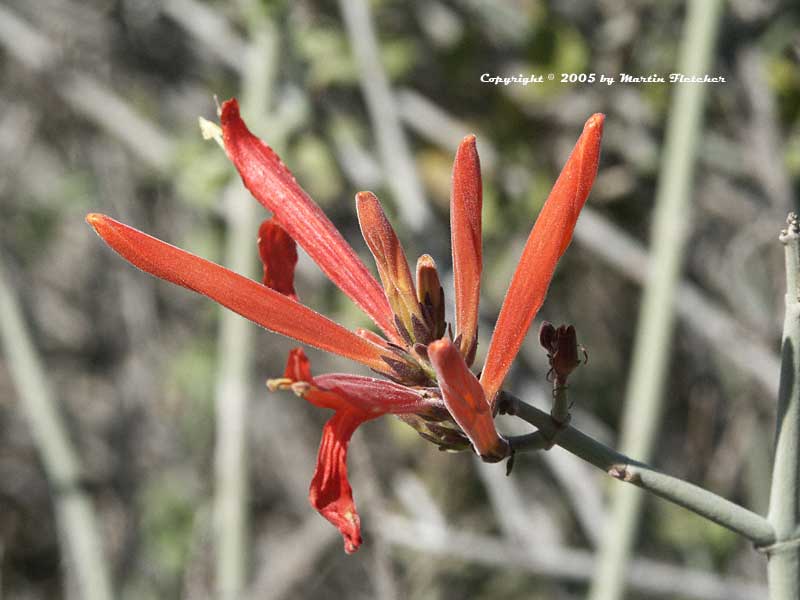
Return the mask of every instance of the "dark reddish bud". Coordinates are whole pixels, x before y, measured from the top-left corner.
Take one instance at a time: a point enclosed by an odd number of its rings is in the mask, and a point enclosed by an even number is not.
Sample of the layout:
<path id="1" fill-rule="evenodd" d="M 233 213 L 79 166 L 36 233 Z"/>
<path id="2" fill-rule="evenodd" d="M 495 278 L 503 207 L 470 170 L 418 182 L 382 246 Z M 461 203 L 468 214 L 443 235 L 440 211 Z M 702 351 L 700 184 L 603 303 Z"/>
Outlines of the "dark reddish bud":
<path id="1" fill-rule="evenodd" d="M 568 377 L 581 363 L 580 352 L 586 357 L 586 351 L 578 345 L 575 328 L 571 325 L 562 325 L 557 328 L 550 323 L 545 321 L 541 327 L 539 335 L 540 343 L 547 352 L 552 374 L 557 382 L 565 382 Z"/>

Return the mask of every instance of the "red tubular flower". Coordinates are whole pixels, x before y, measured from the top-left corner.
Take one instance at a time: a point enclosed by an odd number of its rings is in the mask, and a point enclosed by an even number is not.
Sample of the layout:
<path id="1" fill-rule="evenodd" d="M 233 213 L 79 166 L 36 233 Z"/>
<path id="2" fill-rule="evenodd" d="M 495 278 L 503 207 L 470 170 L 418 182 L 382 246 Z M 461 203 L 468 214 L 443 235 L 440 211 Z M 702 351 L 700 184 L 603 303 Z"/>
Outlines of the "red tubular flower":
<path id="1" fill-rule="evenodd" d="M 542 303 L 557 262 L 567 245 L 596 173 L 603 115 L 591 117 L 534 225 L 500 312 L 480 382 L 468 368 L 476 354 L 481 263 L 481 176 L 474 135 L 466 137 L 458 149 L 453 169 L 451 204 L 451 233 L 455 288 L 455 341 L 446 320 L 444 294 L 434 260 L 426 254 L 417 261 L 416 286 L 401 244 L 375 196 L 367 191 L 357 195 L 357 209 L 363 235 L 375 258 L 384 290 L 315 203 L 307 196 L 274 152 L 249 132 L 241 118 L 235 99 L 224 103 L 221 114 L 225 150 L 251 193 L 275 215 L 260 226 L 258 248 L 265 269 L 262 285 L 100 214 L 88 214 L 87 221 L 110 247 L 135 266 L 151 274 L 207 296 L 265 328 L 366 365 L 393 381 L 342 374 L 312 375 L 308 360 L 301 349 L 291 351 L 283 377 L 268 381 L 270 389 L 289 389 L 316 406 L 336 411 L 324 428 L 309 496 L 312 505 L 342 532 L 347 553 L 355 551 L 361 543 L 360 522 L 347 476 L 346 453 L 351 436 L 362 422 L 393 413 L 442 449 L 456 451 L 472 447 L 486 461 L 496 462 L 509 455 L 509 445 L 494 427 L 492 403 L 536 313 Z M 323 271 L 374 320 L 388 339 L 368 330 L 350 331 L 299 303 L 294 289 L 294 272 L 299 243 Z M 564 343 L 557 347 L 550 336 L 544 341 L 557 350 L 559 365 L 574 362 Z"/>
<path id="2" fill-rule="evenodd" d="M 246 187 L 260 203 L 273 212 L 276 220 L 294 240 L 298 242 L 329 278 L 363 310 L 391 338 L 397 340 L 391 313 L 381 287 L 331 222 L 298 184 L 292 174 L 270 147 L 251 133 L 241 118 L 237 99 L 230 99 L 223 104 L 220 117 L 225 150 L 239 172 Z"/>
<path id="3" fill-rule="evenodd" d="M 355 552 L 361 544 L 360 521 L 348 479 L 346 460 L 348 446 L 352 435 L 360 424 L 386 414 L 422 414 L 442 410 L 442 401 L 426 390 L 414 389 L 378 379 L 344 374 L 329 374 L 314 378 L 311 374 L 310 364 L 304 352 L 299 348 L 291 351 L 283 378 L 268 381 L 270 389 L 289 389 L 316 406 L 335 410 L 335 414 L 324 426 L 317 459 L 317 465 L 310 487 L 309 499 L 313 507 L 338 528 L 344 538 L 344 546 L 347 553 Z"/>
<path id="4" fill-rule="evenodd" d="M 472 365 L 477 347 L 478 311 L 482 262 L 482 184 L 475 135 L 469 135 L 460 143 L 453 166 L 450 212 L 451 236 L 456 314 L 455 319 L 456 341 L 468 365 Z"/>
<path id="5" fill-rule="evenodd" d="M 604 116 L 598 113 L 589 118 L 577 143 L 566 163 L 540 213 L 527 241 L 498 317 L 481 377 L 481 381 L 487 397 L 492 404 L 531 324 L 543 302 L 558 260 L 569 245 L 579 213 L 588 196 L 597 171 Z"/>
<path id="6" fill-rule="evenodd" d="M 341 355 L 380 371 L 387 371 L 383 356 L 387 354 L 386 350 L 355 334 L 323 316 L 276 291 L 213 263 L 154 238 L 104 215 L 91 214 L 85 219 L 112 249 L 138 268 L 155 276 L 206 295 L 226 307 L 269 330 L 282 334 L 326 351 Z"/>

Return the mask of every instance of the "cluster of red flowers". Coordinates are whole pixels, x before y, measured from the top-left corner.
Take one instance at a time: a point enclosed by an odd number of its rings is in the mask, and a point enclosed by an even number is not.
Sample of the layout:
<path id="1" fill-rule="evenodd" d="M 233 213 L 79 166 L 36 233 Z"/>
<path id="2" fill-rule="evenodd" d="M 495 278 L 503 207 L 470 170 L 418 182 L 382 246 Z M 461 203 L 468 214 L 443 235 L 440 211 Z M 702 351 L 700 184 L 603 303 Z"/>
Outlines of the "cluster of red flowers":
<path id="1" fill-rule="evenodd" d="M 258 247 L 265 271 L 261 284 L 154 238 L 101 214 L 89 214 L 87 220 L 110 247 L 141 270 L 205 295 L 267 329 L 364 364 L 386 379 L 343 374 L 312 375 L 308 359 L 301 348 L 291 351 L 283 377 L 269 381 L 270 389 L 288 389 L 315 405 L 336 411 L 324 427 L 310 493 L 311 504 L 342 532 L 347 553 L 355 551 L 361 543 L 360 524 L 347 476 L 346 456 L 349 440 L 359 424 L 388 413 L 398 415 L 427 439 L 448 450 L 472 447 L 486 461 L 499 461 L 509 455 L 509 445 L 494 426 L 495 401 L 503 381 L 544 298 L 557 263 L 570 241 L 578 215 L 589 193 L 597 168 L 604 115 L 591 116 L 533 227 L 504 300 L 479 379 L 469 370 L 476 354 L 482 253 L 481 230 L 482 190 L 479 160 L 474 136 L 465 137 L 457 152 L 453 169 L 450 219 L 455 293 L 454 325 L 446 323 L 444 296 L 434 260 L 426 254 L 418 259 L 414 278 L 400 242 L 374 194 L 365 191 L 356 195 L 357 213 L 365 241 L 375 258 L 380 284 L 318 206 L 308 197 L 274 151 L 250 132 L 241 118 L 235 98 L 224 103 L 220 114 L 225 149 L 252 195 L 274 215 L 260 226 Z M 294 271 L 298 243 L 330 279 L 371 318 L 383 335 L 367 330 L 350 331 L 300 303 L 294 291 Z"/>

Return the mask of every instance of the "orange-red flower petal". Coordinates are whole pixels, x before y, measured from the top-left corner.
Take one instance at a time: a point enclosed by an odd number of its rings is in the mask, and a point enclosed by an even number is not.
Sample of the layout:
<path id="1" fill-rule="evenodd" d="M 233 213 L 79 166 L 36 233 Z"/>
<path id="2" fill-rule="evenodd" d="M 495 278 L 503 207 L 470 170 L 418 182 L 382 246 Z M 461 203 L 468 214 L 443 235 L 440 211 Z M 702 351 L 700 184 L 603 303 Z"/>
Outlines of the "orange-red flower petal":
<path id="1" fill-rule="evenodd" d="M 588 119 L 582 133 L 555 184 L 533 227 L 508 290 L 496 324 L 481 377 L 481 381 L 487 398 L 493 402 L 535 316 L 544 300 L 558 260 L 569 244 L 580 211 L 588 196 L 597 172 L 604 116 L 598 113 Z"/>
<path id="2" fill-rule="evenodd" d="M 450 211 L 451 239 L 455 296 L 455 323 L 456 335 L 462 355 L 466 358 L 468 364 L 472 364 L 477 346 L 478 316 L 482 262 L 482 185 L 479 156 L 477 152 L 475 135 L 469 135 L 460 143 L 453 166 Z"/>
<path id="3" fill-rule="evenodd" d="M 357 511 L 348 479 L 346 460 L 349 442 L 355 429 L 366 420 L 362 413 L 351 411 L 337 411 L 331 419 L 324 426 L 317 458 L 317 466 L 309 489 L 309 500 L 312 506 L 341 532 L 344 542 L 344 550 L 349 554 L 355 552 L 361 544 L 360 518 Z"/>
<path id="4" fill-rule="evenodd" d="M 397 326 L 406 343 L 417 341 L 427 343 L 429 335 L 416 294 L 414 283 L 404 250 L 393 228 L 387 218 L 376 196 L 370 192 L 359 192 L 356 196 L 357 212 L 362 234 L 375 260 L 389 305 L 400 322 Z"/>
<path id="5" fill-rule="evenodd" d="M 312 506 L 337 527 L 343 536 L 345 551 L 351 553 L 357 550 L 361 542 L 360 523 L 347 473 L 346 461 L 348 444 L 355 429 L 362 423 L 387 413 L 400 414 L 410 413 L 423 414 L 432 409 L 441 410 L 443 406 L 441 399 L 426 390 L 406 387 L 382 380 L 346 374 L 331 374 L 312 377 L 310 363 L 303 350 L 298 348 L 290 352 L 283 378 L 267 382 L 271 389 L 288 388 L 316 406 L 336 410 L 335 414 L 324 426 L 315 472 L 311 483 L 309 497 Z"/>
<path id="6" fill-rule="evenodd" d="M 476 452 L 485 460 L 495 462 L 503 459 L 510 453 L 507 441 L 499 435 L 495 427 L 492 410 L 487 401 L 479 381 L 469 369 L 462 355 L 449 339 L 443 338 L 428 345 L 428 354 L 436 373 L 440 389 L 446 406 L 453 418 L 470 440 Z"/>
<path id="7" fill-rule="evenodd" d="M 240 116 L 238 102 L 232 98 L 223 104 L 220 117 L 225 150 L 239 172 L 246 187 L 260 203 L 273 212 L 276 220 L 319 266 L 324 273 L 369 316 L 388 336 L 397 341 L 392 315 L 382 289 L 351 247 L 321 210 L 297 183 L 293 175 L 270 147 L 251 133 Z"/>
<path id="8" fill-rule="evenodd" d="M 258 236 L 258 248 L 263 267 L 263 284 L 294 300 L 298 300 L 294 285 L 294 273 L 298 258 L 296 243 L 274 219 L 270 218 L 262 222 Z"/>
<path id="9" fill-rule="evenodd" d="M 386 364 L 382 359 L 383 349 L 308 308 L 267 287 L 213 263 L 161 241 L 104 215 L 90 214 L 85 219 L 112 249 L 140 269 L 160 278 L 203 294 L 248 319 L 270 330 L 324 350 L 355 360 L 381 372 L 386 371 Z"/>

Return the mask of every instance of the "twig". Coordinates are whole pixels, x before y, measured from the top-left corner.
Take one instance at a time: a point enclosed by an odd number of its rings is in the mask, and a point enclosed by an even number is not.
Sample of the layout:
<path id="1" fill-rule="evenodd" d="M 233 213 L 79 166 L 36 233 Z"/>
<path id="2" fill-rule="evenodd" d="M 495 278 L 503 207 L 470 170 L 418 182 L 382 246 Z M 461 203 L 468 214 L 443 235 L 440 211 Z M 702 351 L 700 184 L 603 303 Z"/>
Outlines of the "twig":
<path id="1" fill-rule="evenodd" d="M 0 339 L 10 374 L 19 395 L 21 407 L 25 414 L 53 492 L 57 520 L 61 533 L 62 551 L 66 564 L 73 568 L 81 597 L 90 600 L 111 600 L 113 596 L 111 579 L 94 506 L 89 495 L 83 486 L 83 476 L 78 455 L 68 436 L 48 382 L 46 372 L 35 349 L 17 300 L 14 296 L 2 263 L 0 263 Z"/>
<path id="2" fill-rule="evenodd" d="M 222 310 L 220 314 L 219 359 L 215 399 L 216 409 L 216 469 L 215 516 L 217 547 L 217 589 L 220 600 L 235 600 L 240 598 L 245 585 L 248 548 L 247 523 L 248 471 L 247 448 L 247 402 L 249 395 L 249 379 L 253 361 L 252 344 L 253 327 L 250 323 L 230 311 Z M 278 54 L 278 35 L 266 17 L 251 26 L 252 42 L 246 53 L 243 85 L 243 103 L 248 113 L 257 118 L 267 113 Z M 226 190 L 224 207 L 228 225 L 225 255 L 227 266 L 240 273 L 254 273 L 256 260 L 254 223 L 258 221 L 258 207 L 237 178 Z"/>
<path id="3" fill-rule="evenodd" d="M 260 600 L 264 598 L 278 600 L 284 597 L 318 565 L 322 553 L 340 540 L 339 532 L 317 514 L 312 514 L 305 519 L 300 526 L 290 533 L 281 537 L 280 541 L 272 535 L 262 549 L 264 556 L 259 562 L 260 569 L 257 577 L 245 597 L 250 600 Z"/>
<path id="4" fill-rule="evenodd" d="M 690 328 L 693 334 L 705 339 L 712 345 L 738 369 L 760 383 L 768 393 L 764 395 L 764 405 L 771 404 L 771 400 L 777 393 L 777 374 L 780 368 L 780 359 L 755 334 L 744 329 L 726 309 L 689 281 L 684 280 L 678 285 L 675 301 L 675 309 L 678 315 Z M 623 275 L 639 283 L 645 283 L 649 272 L 654 272 L 653 259 L 642 245 L 631 236 L 589 207 L 584 207 L 575 231 L 576 241 L 613 266 Z"/>
<path id="5" fill-rule="evenodd" d="M 591 465 L 566 451 L 556 449 L 539 455 L 559 483 L 569 499 L 574 515 L 593 547 L 598 545 L 607 517 L 603 502 L 603 495 L 600 484 L 605 482 L 597 474 Z M 585 433 L 601 443 L 611 444 L 613 437 L 609 429 L 590 413 L 577 407 L 572 410 L 573 418 L 582 425 Z M 552 391 L 532 380 L 523 380 L 514 385 L 529 403 L 544 410 L 550 409 Z M 508 435 L 522 435 L 527 429 L 527 425 L 519 419 L 510 419 L 502 425 Z"/>
<path id="6" fill-rule="evenodd" d="M 759 545 L 769 545 L 775 541 L 775 530 L 765 518 L 719 496 L 678 478 L 667 475 L 610 448 L 585 435 L 574 427 L 557 425 L 549 414 L 504 392 L 503 402 L 508 413 L 515 415 L 532 424 L 549 439 L 554 439 L 559 446 L 606 472 L 614 478 L 631 483 L 673 503 L 677 504 L 741 535 Z M 535 433 L 509 439 L 513 448 L 518 451 L 525 450 L 529 440 L 533 440 L 534 446 L 539 443 Z"/>
<path id="7" fill-rule="evenodd" d="M 360 435 L 351 442 L 350 451 L 358 476 L 358 488 L 364 491 L 359 495 L 363 500 L 363 506 L 368 507 L 369 527 L 373 524 L 386 509 L 388 502 L 382 491 L 377 469 L 366 443 Z M 369 567 L 369 578 L 373 590 L 371 596 L 377 600 L 397 600 L 400 596 L 393 567 L 390 548 L 382 538 L 378 537 L 372 545 L 371 556 Z"/>
<path id="8" fill-rule="evenodd" d="M 156 170 L 165 171 L 170 167 L 174 151 L 173 144 L 167 135 L 135 111 L 119 96 L 89 74 L 74 72 L 52 77 L 52 84 L 55 90 L 74 111 L 87 117 L 124 143 L 138 158 Z M 0 43 L 11 56 L 42 76 L 51 75 L 50 71 L 57 67 L 59 48 L 46 37 L 7 8 L 0 5 Z"/>
<path id="9" fill-rule="evenodd" d="M 591 477 L 593 473 L 591 467 L 581 460 L 577 459 L 574 455 L 554 449 L 553 451 L 544 453 L 542 459 L 569 498 L 576 518 L 592 547 L 599 545 L 607 518 L 607 514 L 604 509 L 602 491 L 599 485 L 599 478 Z"/>
<path id="10" fill-rule="evenodd" d="M 394 496 L 401 504 L 403 508 L 407 512 L 419 520 L 444 526 L 446 522 L 444 514 L 431 495 L 427 487 L 413 471 L 406 471 L 395 475 L 393 481 Z"/>
<path id="11" fill-rule="evenodd" d="M 347 30 L 352 48 L 359 66 L 360 81 L 386 175 L 386 182 L 394 194 L 395 206 L 406 224 L 414 231 L 420 231 L 430 219 L 431 214 L 415 168 L 413 156 L 401 126 L 389 81 L 381 63 L 379 48 L 367 2 L 363 0 L 339 0 L 339 5 Z"/>
<path id="12" fill-rule="evenodd" d="M 776 543 L 764 550 L 768 556 L 768 577 L 771 600 L 788 600 L 800 597 L 800 540 L 797 536 L 800 519 L 800 471 L 800 380 L 800 295 L 800 227 L 797 216 L 793 212 L 789 217 L 787 230 L 782 233 L 781 240 L 785 245 L 786 276 L 787 282 L 786 307 L 782 351 L 783 358 L 776 421 L 775 454 L 768 519 L 776 530 Z"/>
<path id="13" fill-rule="evenodd" d="M 707 85 L 680 85 L 675 88 L 674 100 L 670 113 L 662 166 L 657 192 L 652 241 L 652 262 L 642 301 L 621 429 L 621 449 L 647 462 L 652 454 L 662 410 L 664 386 L 674 324 L 674 309 L 689 222 L 688 214 L 697 143 Z M 614 490 L 611 515 L 599 554 L 595 575 L 589 596 L 590 600 L 618 600 L 624 593 L 624 571 L 628 562 L 641 511 L 642 492 L 627 485 Z M 709 68 L 722 6 L 720 0 L 694 0 L 689 2 L 678 71 L 694 75 L 706 74 Z"/>
<path id="14" fill-rule="evenodd" d="M 782 212 L 788 211 L 793 205 L 792 187 L 784 163 L 778 124 L 776 104 L 773 92 L 768 82 L 766 62 L 762 51 L 755 44 L 739 52 L 736 62 L 737 73 L 744 84 L 743 89 L 752 110 L 752 116 L 749 126 L 741 132 L 741 145 L 747 154 L 754 176 L 759 180 L 766 195 L 773 207 Z"/>
<path id="15" fill-rule="evenodd" d="M 594 555 L 587 551 L 544 544 L 536 554 L 526 553 L 516 545 L 493 537 L 408 519 L 388 513 L 379 522 L 380 531 L 387 541 L 431 556 L 477 563 L 494 568 L 513 570 L 521 569 L 538 576 L 581 582 L 586 582 L 591 576 Z M 694 569 L 673 566 L 650 560 L 634 560 L 624 574 L 632 587 L 644 593 L 648 598 L 657 596 L 689 598 L 699 600 L 763 600 L 767 590 L 762 586 L 741 580 L 722 579 L 714 574 Z"/>
<path id="16" fill-rule="evenodd" d="M 560 544 L 562 540 L 559 529 L 552 514 L 545 511 L 541 501 L 525 498 L 516 478 L 506 476 L 502 469 L 498 469 L 496 465 L 489 465 L 475 456 L 473 462 L 482 480 L 496 519 L 505 538 L 529 552 L 535 552 L 537 547 L 543 545 Z"/>
<path id="17" fill-rule="evenodd" d="M 194 0 L 166 0 L 161 7 L 162 11 L 182 27 L 206 49 L 218 58 L 227 66 L 242 76 L 246 76 L 246 61 L 241 60 L 248 50 L 248 43 L 232 28 L 227 19 L 216 11 L 210 5 Z"/>
<path id="18" fill-rule="evenodd" d="M 402 88 L 397 91 L 396 96 L 398 111 L 403 121 L 421 137 L 430 141 L 444 149 L 455 151 L 464 137 L 472 130 L 469 125 L 452 117 L 449 113 L 421 94 L 411 88 Z M 484 177 L 495 169 L 497 162 L 497 151 L 486 136 L 478 134 L 478 141 L 481 167 Z"/>

